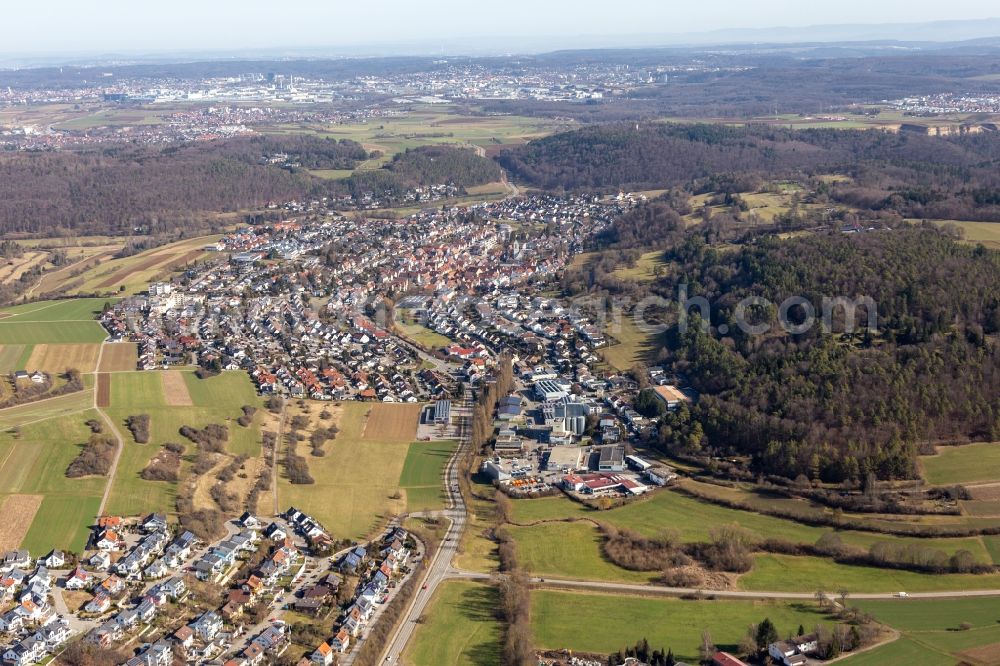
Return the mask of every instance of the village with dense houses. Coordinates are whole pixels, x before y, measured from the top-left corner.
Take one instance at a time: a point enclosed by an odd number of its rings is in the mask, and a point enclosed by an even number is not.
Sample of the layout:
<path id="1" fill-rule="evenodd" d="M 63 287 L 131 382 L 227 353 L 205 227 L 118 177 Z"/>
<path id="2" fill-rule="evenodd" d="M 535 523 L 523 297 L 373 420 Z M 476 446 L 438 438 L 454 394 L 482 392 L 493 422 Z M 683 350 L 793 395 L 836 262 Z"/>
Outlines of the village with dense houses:
<path id="1" fill-rule="evenodd" d="M 533 494 L 563 488 L 572 493 L 634 497 L 670 481 L 674 472 L 632 456 L 626 465 L 624 442 L 656 426 L 632 407 L 640 386 L 634 375 L 609 373 L 600 349 L 613 342 L 604 314 L 542 291 L 612 220 L 644 199 L 641 195 L 622 195 L 613 198 L 529 196 L 442 210 L 429 209 L 400 220 L 374 220 L 325 211 L 323 201 L 288 205 L 285 213 L 297 219 L 240 228 L 205 246 L 214 257 L 191 268 L 179 280 L 151 283 L 147 294 L 125 298 L 107 308 L 101 319 L 112 340 L 138 342 L 140 369 L 153 370 L 191 362 L 211 371 L 248 371 L 262 395 L 280 395 L 296 399 L 419 402 L 449 399 L 460 383 L 475 388 L 489 373 L 502 349 L 515 352 L 518 390 L 500 404 L 494 458 L 484 463 L 484 471 L 512 494 Z M 684 380 L 653 366 L 643 380 L 669 410 L 692 400 L 692 392 L 679 389 Z M 407 334 L 398 320 L 415 321 L 434 338 Z M 538 234 L 541 228 L 558 229 L 558 234 Z"/>
<path id="2" fill-rule="evenodd" d="M 541 348 L 548 338 L 566 362 L 572 353 L 595 362 L 594 348 L 604 343 L 600 329 L 580 314 L 571 325 L 590 341 L 569 351 L 554 323 L 562 311 L 549 309 L 533 285 L 558 273 L 613 217 L 635 204 L 635 198 L 599 202 L 586 198 L 531 197 L 416 214 L 401 220 L 352 219 L 331 212 L 318 216 L 313 205 L 289 207 L 309 220 L 241 228 L 206 247 L 218 255 L 188 270 L 179 281 L 152 283 L 147 294 L 129 297 L 110 305 L 101 318 L 113 341 L 131 340 L 139 344 L 139 368 L 150 370 L 193 361 L 206 368 L 249 371 L 261 393 L 327 400 L 355 399 L 415 403 L 445 393 L 446 376 L 423 363 L 416 345 L 395 332 L 392 307 L 385 299 L 400 298 L 399 312 L 411 309 L 433 330 L 443 330 L 455 344 L 423 350 L 464 364 L 465 380 L 476 383 L 497 346 L 529 330 L 523 343 Z M 559 235 L 535 236 L 524 230 L 547 225 L 558 227 Z M 406 296 L 415 292 L 431 294 L 427 299 Z M 539 306 L 550 313 L 535 316 Z"/>
<path id="3" fill-rule="evenodd" d="M 497 406 L 494 454 L 481 469 L 511 496 L 561 491 L 581 496 L 638 496 L 675 478 L 671 470 L 626 453 L 625 441 L 653 425 L 631 407 L 639 384 L 632 376 L 608 374 L 598 350 L 610 343 L 600 318 L 540 291 L 612 220 L 639 201 L 630 195 L 606 200 L 531 196 L 481 204 L 468 209 L 428 210 L 394 222 L 316 213 L 316 205 L 289 208 L 303 219 L 242 227 L 205 246 L 210 257 L 169 282 L 153 282 L 146 293 L 108 303 L 99 319 L 113 341 L 137 342 L 139 371 L 196 363 L 204 372 L 247 371 L 261 394 L 329 401 L 429 402 L 426 423 L 452 424 L 451 400 L 463 387 L 474 388 L 491 376 L 502 351 L 515 355 L 515 387 Z M 227 524 L 225 537 L 207 544 L 160 512 L 138 517 L 100 516 L 84 553 L 53 552 L 41 558 L 22 550 L 2 555 L 0 592 L 6 602 L 0 626 L 7 643 L 2 659 L 9 666 L 28 666 L 57 654 L 72 636 L 107 650 L 128 646 L 130 666 L 166 666 L 178 662 L 252 666 L 282 657 L 294 642 L 284 611 L 328 619 L 329 634 L 302 657 L 302 664 L 343 663 L 422 556 L 423 545 L 395 524 L 371 543 L 337 542 L 314 518 L 292 508 L 270 520 L 246 513 Z M 668 409 L 692 398 L 656 367 L 647 378 Z M 404 317 L 437 336 L 435 345 L 396 326 L 396 317 Z M 531 230 L 557 227 L 559 234 L 540 235 Z"/>
<path id="4" fill-rule="evenodd" d="M 58 653 L 72 637 L 105 649 L 129 646 L 128 666 L 166 666 L 177 663 L 216 663 L 228 666 L 253 666 L 274 661 L 294 644 L 290 626 L 281 617 L 286 610 L 329 620 L 329 637 L 303 654 L 300 663 L 329 665 L 352 650 L 398 588 L 412 574 L 422 546 L 404 529 L 392 525 L 378 538 L 333 552 L 334 541 L 312 517 L 292 507 L 269 522 L 247 513 L 229 522 L 225 539 L 204 544 L 190 532 L 169 524 L 164 514 L 152 514 L 138 519 L 104 515 L 98 520 L 86 552 L 78 556 L 57 551 L 36 559 L 25 550 L 4 553 L 0 562 L 0 585 L 6 610 L 0 616 L 0 632 L 8 640 L 1 656 L 6 666 L 30 666 Z"/>
<path id="5" fill-rule="evenodd" d="M 488 375 L 502 349 L 515 352 L 518 390 L 500 404 L 494 459 L 486 461 L 483 471 L 515 494 L 531 494 L 561 488 L 578 494 L 637 496 L 672 479 L 673 472 L 638 459 L 626 461 L 624 442 L 655 427 L 656 419 L 643 416 L 633 406 L 640 384 L 634 375 L 609 373 L 600 350 L 614 341 L 604 314 L 542 291 L 614 218 L 644 199 L 640 194 L 608 198 L 531 196 L 444 210 L 426 210 L 400 220 L 372 220 L 324 211 L 323 201 L 286 206 L 301 219 L 242 227 L 205 246 L 215 257 L 191 268 L 179 280 L 151 283 L 147 294 L 128 297 L 108 307 L 100 319 L 113 340 L 138 342 L 140 369 L 152 370 L 193 362 L 208 370 L 248 371 L 261 394 L 313 399 L 418 402 L 449 399 L 459 383 L 475 387 Z M 669 411 L 693 399 L 692 391 L 680 388 L 685 381 L 653 366 L 642 380 Z M 434 338 L 406 334 L 397 320 L 415 321 Z M 539 228 L 558 228 L 557 235 L 537 234 Z M 456 374 L 445 370 L 445 361 L 461 368 Z"/>

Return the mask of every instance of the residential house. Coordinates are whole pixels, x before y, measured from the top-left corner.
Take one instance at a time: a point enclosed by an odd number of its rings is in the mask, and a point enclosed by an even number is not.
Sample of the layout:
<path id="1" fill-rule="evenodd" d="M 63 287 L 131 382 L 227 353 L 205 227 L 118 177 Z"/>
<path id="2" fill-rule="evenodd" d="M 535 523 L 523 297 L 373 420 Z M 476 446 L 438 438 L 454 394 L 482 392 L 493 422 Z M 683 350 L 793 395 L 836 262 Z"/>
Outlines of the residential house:
<path id="1" fill-rule="evenodd" d="M 211 641 L 223 629 L 223 620 L 215 611 L 208 611 L 203 614 L 194 622 L 189 625 L 197 636 L 206 641 Z"/>
<path id="2" fill-rule="evenodd" d="M 772 643 L 768 646 L 768 654 L 777 662 L 789 666 L 801 666 L 808 661 L 808 655 L 818 650 L 818 636 L 814 634 L 807 634 L 785 640 Z"/>

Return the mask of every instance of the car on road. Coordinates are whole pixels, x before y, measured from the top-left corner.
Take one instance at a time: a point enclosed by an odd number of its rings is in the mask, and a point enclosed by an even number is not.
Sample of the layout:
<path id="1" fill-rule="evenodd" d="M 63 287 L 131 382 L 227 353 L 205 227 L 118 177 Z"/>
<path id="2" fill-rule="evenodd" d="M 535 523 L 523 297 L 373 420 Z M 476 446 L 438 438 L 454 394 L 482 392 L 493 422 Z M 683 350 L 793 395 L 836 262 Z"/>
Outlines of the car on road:
<path id="1" fill-rule="evenodd" d="M 428 587 L 427 583 L 423 584 L 421 589 L 424 590 L 426 590 Z"/>
<path id="2" fill-rule="evenodd" d="M 908 593 L 904 591 L 900 591 L 895 595 L 899 598 L 908 598 Z"/>

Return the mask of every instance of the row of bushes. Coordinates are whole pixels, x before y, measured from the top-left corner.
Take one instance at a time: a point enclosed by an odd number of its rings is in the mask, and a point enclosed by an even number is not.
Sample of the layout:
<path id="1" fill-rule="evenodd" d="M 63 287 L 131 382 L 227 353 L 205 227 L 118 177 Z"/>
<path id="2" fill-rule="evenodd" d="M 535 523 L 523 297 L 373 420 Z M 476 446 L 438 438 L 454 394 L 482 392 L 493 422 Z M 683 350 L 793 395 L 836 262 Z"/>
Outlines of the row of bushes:
<path id="1" fill-rule="evenodd" d="M 537 663 L 530 625 L 530 582 L 527 575 L 520 566 L 517 557 L 516 544 L 505 526 L 509 519 L 511 507 L 509 498 L 497 492 L 493 531 L 498 543 L 499 569 L 501 573 L 498 586 L 501 618 L 505 627 L 505 635 L 502 650 L 502 663 L 511 666 L 533 666 Z"/>
<path id="2" fill-rule="evenodd" d="M 815 554 L 831 557 L 840 563 L 906 570 L 924 573 L 970 573 L 979 574 L 995 572 L 995 566 L 978 562 L 973 554 L 967 550 L 959 550 L 950 555 L 938 549 L 911 543 L 877 542 L 866 550 L 843 543 L 839 535 L 831 532 L 823 535 L 813 547 Z"/>
<path id="3" fill-rule="evenodd" d="M 225 535 L 226 531 L 225 526 L 226 518 L 223 513 L 215 509 L 196 509 L 193 500 L 195 479 L 193 477 L 178 487 L 175 504 L 180 524 L 183 528 L 189 530 L 203 541 L 213 541 Z"/>
<path id="4" fill-rule="evenodd" d="M 179 480 L 182 457 L 184 450 L 183 445 L 175 443 L 166 443 L 158 454 L 153 457 L 141 473 L 141 477 L 145 480 L 175 482 Z"/>
<path id="5" fill-rule="evenodd" d="M 907 543 L 877 542 L 867 549 L 848 545 L 834 532 L 823 535 L 815 544 L 801 544 L 779 539 L 761 539 L 736 525 L 713 528 L 708 542 L 682 543 L 676 533 L 666 533 L 656 538 L 650 538 L 601 523 L 603 555 L 618 566 L 635 571 L 663 571 L 665 576 L 660 582 L 672 587 L 698 586 L 702 579 L 695 571 L 683 568 L 695 562 L 708 571 L 743 573 L 752 570 L 754 552 L 766 552 L 802 556 L 830 557 L 838 563 L 904 570 L 926 573 L 988 573 L 996 570 L 992 565 L 979 563 L 971 552 L 962 550 L 950 555 L 940 550 Z"/>
<path id="6" fill-rule="evenodd" d="M 830 515 L 819 514 L 807 516 L 799 512 L 785 510 L 779 507 L 768 507 L 754 506 L 738 500 L 719 497 L 700 492 L 688 486 L 676 486 L 677 490 L 697 499 L 734 509 L 767 515 L 817 527 L 825 527 L 920 538 L 945 538 L 1000 534 L 1000 526 L 978 527 L 967 525 L 954 525 L 874 522 L 863 520 L 854 520 L 837 513 Z"/>
<path id="7" fill-rule="evenodd" d="M 222 453 L 225 449 L 225 445 L 229 438 L 228 428 L 224 425 L 216 424 L 209 424 L 201 429 L 194 428 L 186 425 L 179 428 L 179 433 L 184 437 L 196 444 L 201 451 L 216 453 Z"/>
<path id="8" fill-rule="evenodd" d="M 87 443 L 78 455 L 69 465 L 65 473 L 67 478 L 76 478 L 95 475 L 104 476 L 108 474 L 113 464 L 117 448 L 117 442 L 111 437 L 101 434 L 93 433 Z"/>
<path id="9" fill-rule="evenodd" d="M 248 427 L 252 424 L 253 418 L 258 408 L 249 405 L 245 405 L 241 408 L 242 414 L 237 420 L 238 424 L 243 427 Z"/>
<path id="10" fill-rule="evenodd" d="M 136 443 L 141 444 L 149 443 L 150 437 L 150 426 L 151 420 L 149 414 L 130 415 L 126 420 L 126 426 L 130 431 Z"/>
<path id="11" fill-rule="evenodd" d="M 290 483 L 298 485 L 308 485 L 316 483 L 309 471 L 309 467 L 305 458 L 297 454 L 297 444 L 301 435 L 297 430 L 293 430 L 286 434 L 286 454 L 283 462 L 286 475 Z"/>
<path id="12" fill-rule="evenodd" d="M 337 425 L 331 425 L 325 428 L 317 428 L 310 436 L 311 452 L 313 456 L 320 457 L 325 456 L 324 446 L 326 442 L 335 439 L 339 431 Z"/>
<path id="13" fill-rule="evenodd" d="M 217 473 L 216 477 L 219 481 L 228 482 L 232 480 L 235 476 L 243 467 L 249 458 L 249 456 L 245 454 L 241 454 L 235 457 L 228 465 Z"/>
<path id="14" fill-rule="evenodd" d="M 212 486 L 210 490 L 210 495 L 222 511 L 227 514 L 233 514 L 238 513 L 241 509 L 241 505 L 240 498 L 234 493 L 229 492 L 225 485 L 220 482 Z"/>

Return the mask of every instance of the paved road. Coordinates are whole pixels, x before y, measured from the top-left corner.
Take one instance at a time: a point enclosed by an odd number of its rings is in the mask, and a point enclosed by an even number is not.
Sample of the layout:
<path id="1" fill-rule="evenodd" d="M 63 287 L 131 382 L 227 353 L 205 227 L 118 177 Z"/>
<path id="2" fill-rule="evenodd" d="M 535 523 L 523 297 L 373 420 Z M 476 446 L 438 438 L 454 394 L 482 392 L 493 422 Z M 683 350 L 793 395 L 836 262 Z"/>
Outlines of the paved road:
<path id="1" fill-rule="evenodd" d="M 461 405 L 454 411 L 459 420 L 459 444 L 445 471 L 445 480 L 448 497 L 448 509 L 438 515 L 451 521 L 445 537 L 426 570 L 421 584 L 404 616 L 380 658 L 380 662 L 397 662 L 418 625 L 417 621 L 422 615 L 440 583 L 448 579 L 452 560 L 456 554 L 466 523 L 467 510 L 461 493 L 457 490 L 458 478 L 458 461 L 462 453 L 470 446 L 471 419 L 472 415 L 470 395 L 467 390 Z"/>

